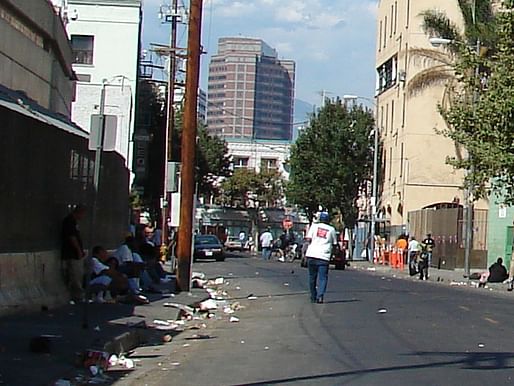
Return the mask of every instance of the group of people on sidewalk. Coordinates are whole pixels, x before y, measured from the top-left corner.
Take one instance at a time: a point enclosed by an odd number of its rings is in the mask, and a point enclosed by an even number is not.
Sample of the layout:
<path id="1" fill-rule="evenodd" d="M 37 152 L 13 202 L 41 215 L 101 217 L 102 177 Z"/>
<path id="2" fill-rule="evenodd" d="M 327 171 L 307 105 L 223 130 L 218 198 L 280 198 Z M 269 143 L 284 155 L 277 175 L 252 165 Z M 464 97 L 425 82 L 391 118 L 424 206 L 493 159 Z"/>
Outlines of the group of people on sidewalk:
<path id="1" fill-rule="evenodd" d="M 86 214 L 86 207 L 78 205 L 63 221 L 61 237 L 62 241 L 62 256 L 65 280 L 70 292 L 72 300 L 76 302 L 89 301 L 89 297 L 93 295 L 96 302 L 103 303 L 111 299 L 115 299 L 142 304 L 148 303 L 148 299 L 142 294 L 143 291 L 150 292 L 157 292 L 155 285 L 168 280 L 159 258 L 159 243 L 152 228 L 143 224 L 135 228 L 135 234 L 128 234 L 122 244 L 110 256 L 106 248 L 100 245 L 93 247 L 90 256 L 86 256 L 79 228 L 79 224 Z"/>

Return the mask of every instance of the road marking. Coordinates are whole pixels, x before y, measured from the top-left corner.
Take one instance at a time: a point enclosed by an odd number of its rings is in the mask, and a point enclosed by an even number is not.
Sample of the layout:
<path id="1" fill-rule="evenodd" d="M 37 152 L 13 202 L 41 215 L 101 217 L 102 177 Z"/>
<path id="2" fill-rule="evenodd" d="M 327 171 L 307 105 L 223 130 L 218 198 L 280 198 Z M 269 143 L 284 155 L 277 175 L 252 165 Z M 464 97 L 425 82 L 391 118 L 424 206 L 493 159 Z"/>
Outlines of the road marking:
<path id="1" fill-rule="evenodd" d="M 459 308 L 466 311 L 470 311 L 470 308 L 469 308 L 465 306 L 461 306 L 463 305 L 459 306 Z"/>
<path id="2" fill-rule="evenodd" d="M 499 322 L 493 319 L 486 317 L 483 318 L 483 319 L 493 324 L 499 324 Z"/>

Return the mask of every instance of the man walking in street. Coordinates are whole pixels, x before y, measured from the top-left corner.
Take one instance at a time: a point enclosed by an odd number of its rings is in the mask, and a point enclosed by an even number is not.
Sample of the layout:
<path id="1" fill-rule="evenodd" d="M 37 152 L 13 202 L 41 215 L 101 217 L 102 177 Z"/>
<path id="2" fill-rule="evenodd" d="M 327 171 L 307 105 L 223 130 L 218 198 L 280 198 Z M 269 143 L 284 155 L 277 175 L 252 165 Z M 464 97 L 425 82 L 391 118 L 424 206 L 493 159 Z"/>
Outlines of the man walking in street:
<path id="1" fill-rule="evenodd" d="M 272 235 L 269 227 L 267 227 L 265 231 L 261 235 L 259 240 L 261 245 L 262 255 L 263 259 L 265 260 L 269 260 L 271 256 L 271 251 L 273 239 L 273 235 Z"/>
<path id="2" fill-rule="evenodd" d="M 309 274 L 309 282 L 311 303 L 323 303 L 328 280 L 329 261 L 334 248 L 338 247 L 336 231 L 329 223 L 329 216 L 327 212 L 322 212 L 319 217 L 319 223 L 313 224 L 308 231 L 306 238 L 310 243 L 306 250 L 307 263 Z"/>
<path id="3" fill-rule="evenodd" d="M 84 218 L 87 209 L 81 205 L 77 205 L 70 214 L 65 217 L 62 224 L 61 236 L 62 246 L 61 253 L 64 266 L 65 281 L 70 291 L 71 297 L 73 301 L 80 301 L 84 300 L 84 290 L 83 286 L 84 278 L 84 273 L 85 255 L 84 251 L 78 223 Z"/>

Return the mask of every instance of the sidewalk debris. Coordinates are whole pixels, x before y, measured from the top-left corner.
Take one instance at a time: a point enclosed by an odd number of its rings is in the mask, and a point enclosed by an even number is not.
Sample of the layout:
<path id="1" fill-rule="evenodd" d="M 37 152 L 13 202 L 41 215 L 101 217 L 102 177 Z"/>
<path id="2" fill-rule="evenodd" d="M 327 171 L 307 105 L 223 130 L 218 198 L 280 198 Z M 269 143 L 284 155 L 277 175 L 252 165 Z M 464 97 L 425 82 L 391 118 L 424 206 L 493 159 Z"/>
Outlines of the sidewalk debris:
<path id="1" fill-rule="evenodd" d="M 380 309 L 376 312 L 382 314 L 387 313 L 387 310 L 382 308 L 383 309 Z"/>
<path id="2" fill-rule="evenodd" d="M 163 342 L 168 343 L 172 341 L 172 336 L 168 334 L 164 335 L 163 334 L 162 340 Z"/>
<path id="3" fill-rule="evenodd" d="M 192 272 L 192 279 L 203 279 L 201 280 L 205 279 L 206 276 L 205 273 L 201 272 Z"/>
<path id="4" fill-rule="evenodd" d="M 256 300 L 257 298 L 257 296 L 252 295 L 254 294 L 249 294 L 251 295 L 248 295 L 247 299 L 250 300 Z"/>
<path id="5" fill-rule="evenodd" d="M 238 317 L 232 316 L 229 318 L 229 322 L 234 323 L 236 323 L 240 321 L 240 319 Z"/>
<path id="6" fill-rule="evenodd" d="M 485 346 L 485 344 L 481 343 L 479 343 L 478 346 L 480 348 L 484 348 Z"/>
<path id="7" fill-rule="evenodd" d="M 369 267 L 368 266 L 367 271 L 376 271 L 376 268 L 374 267 Z"/>
<path id="8" fill-rule="evenodd" d="M 198 304 L 198 309 L 199 307 L 200 311 L 206 311 L 215 310 L 218 308 L 218 304 L 215 300 L 211 299 L 208 299 L 203 301 Z"/>

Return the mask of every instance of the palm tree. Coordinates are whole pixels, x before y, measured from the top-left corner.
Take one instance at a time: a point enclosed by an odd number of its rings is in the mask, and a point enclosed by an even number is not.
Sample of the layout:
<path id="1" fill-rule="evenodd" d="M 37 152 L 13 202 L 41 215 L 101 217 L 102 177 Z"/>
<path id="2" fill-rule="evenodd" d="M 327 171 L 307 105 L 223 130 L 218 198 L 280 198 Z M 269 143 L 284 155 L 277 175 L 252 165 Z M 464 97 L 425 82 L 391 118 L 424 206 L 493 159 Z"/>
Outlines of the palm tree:
<path id="1" fill-rule="evenodd" d="M 446 84 L 441 103 L 443 106 L 450 103 L 451 93 L 456 78 L 455 73 L 455 64 L 463 48 L 479 42 L 482 49 L 481 54 L 490 54 L 494 49 L 496 43 L 494 7 L 495 0 L 457 0 L 463 17 L 464 27 L 462 31 L 444 12 L 436 10 L 426 10 L 420 13 L 423 18 L 423 31 L 431 37 L 441 37 L 451 41 L 444 51 L 426 48 L 413 48 L 408 51 L 410 60 L 422 60 L 425 68 L 415 75 L 408 83 L 407 87 L 409 95 L 415 95 L 434 85 Z"/>

